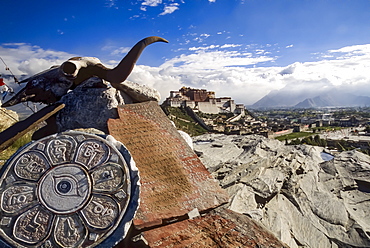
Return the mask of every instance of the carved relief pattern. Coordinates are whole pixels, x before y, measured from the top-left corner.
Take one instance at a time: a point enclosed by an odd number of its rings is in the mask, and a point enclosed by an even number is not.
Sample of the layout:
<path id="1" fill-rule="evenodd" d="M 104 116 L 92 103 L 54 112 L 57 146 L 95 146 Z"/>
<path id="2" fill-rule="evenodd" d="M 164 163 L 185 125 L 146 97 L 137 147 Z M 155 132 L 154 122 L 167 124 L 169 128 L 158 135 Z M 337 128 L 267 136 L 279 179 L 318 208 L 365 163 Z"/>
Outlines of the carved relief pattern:
<path id="1" fill-rule="evenodd" d="M 46 159 L 41 153 L 37 152 L 31 152 L 33 151 L 25 153 L 21 156 L 20 156 L 15 165 L 15 173 L 21 178 L 35 181 L 39 179 L 43 173 L 44 172 L 49 168 L 48 161 L 47 163 Z"/>
<path id="2" fill-rule="evenodd" d="M 109 191 L 114 191 L 118 190 L 121 185 L 124 181 L 124 174 L 121 167 L 117 164 L 110 163 L 103 167 L 99 167 L 91 173 L 94 183 L 94 190 L 101 192 Z"/>
<path id="3" fill-rule="evenodd" d="M 117 203 L 112 199 L 108 197 L 98 196 L 93 196 L 92 200 L 82 211 L 82 213 L 89 224 L 94 227 L 99 229 L 103 229 L 109 227 L 113 223 L 117 216 L 119 211 Z"/>
<path id="4" fill-rule="evenodd" d="M 85 226 L 77 215 L 74 215 L 70 216 L 59 216 L 56 221 L 56 225 L 54 231 L 54 236 L 56 239 L 57 243 L 63 247 L 71 247 L 75 246 L 79 244 L 86 238 L 87 230 Z"/>
<path id="5" fill-rule="evenodd" d="M 62 137 L 58 138 L 60 139 L 54 139 L 50 140 L 47 146 L 47 153 L 50 159 L 52 164 L 59 164 L 68 162 L 72 161 L 73 157 L 73 152 L 75 148 L 76 144 L 72 137 L 66 136 Z"/>
<path id="6" fill-rule="evenodd" d="M 1 202 L 1 207 L 3 211 L 10 213 L 14 213 L 25 208 L 26 207 L 30 205 L 36 200 L 35 189 L 35 185 L 30 186 L 24 185 L 15 185 L 8 188 L 3 192 Z"/>
<path id="7" fill-rule="evenodd" d="M 20 215 L 17 219 L 15 223 L 14 230 L 14 236 L 21 241 L 30 244 L 35 244 L 39 242 L 47 236 L 48 232 L 52 219 L 52 214 L 41 207 L 41 206 L 37 206 Z"/>
<path id="8" fill-rule="evenodd" d="M 0 236 L 14 247 L 26 247 L 31 245 L 35 247 L 93 247 L 107 238 L 117 227 L 124 215 L 130 197 L 131 187 L 128 167 L 120 152 L 108 142 L 98 136 L 75 132 L 68 132 L 61 134 L 47 137 L 25 147 L 6 163 L 5 170 L 0 179 L 0 226 L 1 230 Z"/>
<path id="9" fill-rule="evenodd" d="M 109 154 L 109 151 L 107 147 L 103 142 L 95 140 L 88 140 L 83 142 L 79 148 L 78 148 L 76 161 L 81 163 L 88 167 L 88 168 L 92 168 L 99 164 L 105 162 Z"/>

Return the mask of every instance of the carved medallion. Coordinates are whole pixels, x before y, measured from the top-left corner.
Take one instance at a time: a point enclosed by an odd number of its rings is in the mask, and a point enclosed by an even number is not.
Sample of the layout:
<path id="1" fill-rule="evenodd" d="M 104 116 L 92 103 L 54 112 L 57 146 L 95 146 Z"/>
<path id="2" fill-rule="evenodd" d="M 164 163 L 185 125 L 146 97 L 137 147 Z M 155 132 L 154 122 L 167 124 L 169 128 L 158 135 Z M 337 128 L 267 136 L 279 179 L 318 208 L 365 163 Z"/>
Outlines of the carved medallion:
<path id="1" fill-rule="evenodd" d="M 61 134 L 50 136 L 29 144 L 20 150 L 8 161 L 1 171 L 0 186 L 0 238 L 11 247 L 100 247 L 109 247 L 124 237 L 125 233 L 121 234 L 124 226 L 131 221 L 137 208 L 138 196 L 138 177 L 135 183 L 131 183 L 132 173 L 131 158 L 127 150 L 123 154 L 113 145 L 105 139 L 95 135 L 78 132 L 66 132 Z M 134 211 L 128 208 L 128 204 L 133 204 Z M 109 239 L 118 239 L 108 242 Z M 136 192 L 133 196 L 132 192 Z"/>

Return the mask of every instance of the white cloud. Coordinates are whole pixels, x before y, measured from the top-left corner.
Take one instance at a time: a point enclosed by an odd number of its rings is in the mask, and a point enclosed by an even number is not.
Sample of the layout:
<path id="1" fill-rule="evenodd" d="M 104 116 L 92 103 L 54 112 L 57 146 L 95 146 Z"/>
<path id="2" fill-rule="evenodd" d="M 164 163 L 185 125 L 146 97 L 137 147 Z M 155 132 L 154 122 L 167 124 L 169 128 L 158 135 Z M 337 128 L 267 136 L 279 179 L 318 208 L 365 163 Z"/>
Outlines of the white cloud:
<path id="1" fill-rule="evenodd" d="M 329 51 L 330 54 L 341 53 L 339 58 L 334 56 L 330 61 L 326 57 L 316 62 L 297 62 L 285 67 L 258 67 L 259 63 L 272 61 L 276 58 L 258 55 L 245 54 L 234 51 L 210 51 L 206 49 L 194 49 L 195 53 L 188 55 L 182 55 L 167 61 L 158 68 L 138 66 L 129 78 L 140 83 L 150 83 L 161 92 L 163 101 L 168 96 L 170 90 L 177 90 L 183 85 L 196 88 L 205 88 L 216 92 L 217 96 L 231 96 L 239 103 L 252 104 L 273 90 L 284 90 L 296 94 L 319 92 L 337 87 L 345 89 L 349 92 L 361 95 L 370 95 L 370 78 L 367 71 L 370 66 L 370 45 L 347 47 Z M 252 68 L 240 67 L 244 65 L 256 66 Z"/>
<path id="2" fill-rule="evenodd" d="M 131 19 L 135 19 L 140 17 L 140 15 L 133 15 L 133 16 L 129 18 Z"/>
<path id="3" fill-rule="evenodd" d="M 256 69 L 237 67 L 227 67 L 215 70 L 199 68 L 195 69 L 191 67 L 175 67 L 171 66 L 165 67 L 150 67 L 137 65 L 128 79 L 136 82 L 146 84 L 155 88 L 160 91 L 163 100 L 169 96 L 169 91 L 180 89 L 183 85 L 196 88 L 205 88 L 209 90 L 216 91 L 217 96 L 231 96 L 239 103 L 254 103 L 273 89 L 279 89 L 285 86 L 273 81 L 271 75 L 265 79 L 260 75 L 273 71 L 275 75 L 279 69 L 263 68 Z"/>
<path id="4" fill-rule="evenodd" d="M 209 2 L 216 2 L 216 0 L 209 0 Z"/>
<path id="5" fill-rule="evenodd" d="M 204 50 L 214 49 L 220 47 L 219 45 L 209 45 L 211 46 L 201 47 L 191 47 L 187 50 L 193 51 Z"/>
<path id="6" fill-rule="evenodd" d="M 221 48 L 230 48 L 239 47 L 242 45 L 236 44 L 225 44 L 220 47 Z"/>
<path id="7" fill-rule="evenodd" d="M 361 95 L 370 95 L 370 79 L 369 75 L 370 59 L 370 44 L 366 45 L 350 46 L 328 51 L 326 55 L 316 62 L 297 62 L 285 67 L 271 66 L 265 66 L 269 63 L 275 61 L 276 57 L 268 56 L 264 53 L 260 54 L 235 51 L 230 51 L 234 46 L 221 50 L 222 45 L 204 46 L 188 50 L 189 54 L 184 54 L 168 60 L 160 66 L 156 67 L 137 65 L 128 80 L 154 87 L 160 91 L 163 100 L 168 96 L 170 90 L 177 90 L 183 86 L 198 88 L 205 88 L 216 92 L 217 96 L 230 96 L 239 103 L 252 104 L 273 90 L 284 90 L 298 94 L 302 92 L 311 92 L 338 87 L 346 89 L 350 93 Z M 11 44 L 1 44 L 0 49 L 1 56 L 16 75 L 26 74 L 30 76 L 48 68 L 53 65 L 60 64 L 74 55 L 63 52 L 45 50 L 39 47 L 21 43 L 13 43 Z M 114 67 L 116 62 L 110 61 L 109 63 L 104 63 L 109 67 Z M 4 67 L 0 67 L 0 74 L 8 74 Z M 124 52 L 126 48 L 122 47 L 116 52 Z"/>
<path id="8" fill-rule="evenodd" d="M 292 48 L 293 46 L 293 44 L 286 46 L 286 48 Z"/>
<path id="9" fill-rule="evenodd" d="M 204 42 L 207 38 L 211 36 L 211 35 L 205 33 L 203 34 L 198 35 L 198 33 L 189 33 L 185 35 L 187 36 L 196 37 L 191 40 L 198 42 L 199 43 L 200 43 Z"/>
<path id="10" fill-rule="evenodd" d="M 262 56 L 254 57 L 249 53 L 241 53 L 233 51 L 209 51 L 199 50 L 198 52 L 188 55 L 182 55 L 167 61 L 159 67 L 136 66 L 129 79 L 136 82 L 149 83 L 154 87 L 160 91 L 163 100 L 168 96 L 170 90 L 177 90 L 184 85 L 196 88 L 206 88 L 209 90 L 215 90 L 218 96 L 231 96 L 238 101 L 243 103 L 248 92 L 254 92 L 248 95 L 248 101 L 254 102 L 269 92 L 270 88 L 283 87 L 275 82 L 272 83 L 260 76 L 266 69 L 257 69 L 241 67 L 240 66 L 259 64 L 257 63 L 272 61 L 274 58 Z M 274 75 L 278 73 L 278 69 L 275 69 Z"/>
<path id="11" fill-rule="evenodd" d="M 50 50 L 45 50 L 37 46 L 33 46 L 28 44 L 22 43 L 7 43 L 0 46 L 0 52 L 1 56 L 11 70 L 15 75 L 26 75 L 30 76 L 40 72 L 49 68 L 54 65 L 62 64 L 66 59 L 77 56 L 75 55 L 63 52 Z M 5 75 L 10 73 L 5 70 L 5 67 L 0 66 L 0 74 Z"/>
<path id="12" fill-rule="evenodd" d="M 242 45 L 232 44 L 226 44 L 222 45 L 213 45 L 197 47 L 191 47 L 187 50 L 194 51 L 203 50 L 207 50 L 219 48 L 221 49 L 230 48 L 240 47 Z"/>
<path id="13" fill-rule="evenodd" d="M 106 0 L 105 6 L 109 8 L 117 6 L 116 5 L 116 1 L 114 0 Z"/>
<path id="14" fill-rule="evenodd" d="M 114 50 L 111 54 L 112 55 L 116 55 L 125 54 L 130 51 L 131 47 L 121 47 L 119 48 Z"/>
<path id="15" fill-rule="evenodd" d="M 144 0 L 141 5 L 140 8 L 141 11 L 147 11 L 147 7 L 157 7 L 163 4 L 164 5 L 163 12 L 162 12 L 158 15 L 164 15 L 171 14 L 175 11 L 179 9 L 179 3 L 175 3 L 173 2 L 175 1 L 171 0 L 172 3 L 167 4 L 162 2 L 162 0 Z"/>
<path id="16" fill-rule="evenodd" d="M 177 3 L 173 3 L 164 7 L 164 11 L 158 15 L 163 15 L 170 14 L 179 9 L 179 6 L 178 8 L 179 4 Z"/>
<path id="17" fill-rule="evenodd" d="M 196 70 L 199 68 L 207 70 L 208 69 L 219 69 L 224 67 L 237 66 L 246 66 L 256 64 L 262 62 L 274 61 L 274 58 L 270 57 L 263 56 L 253 57 L 251 53 L 243 53 L 235 51 L 208 51 L 200 50 L 195 53 L 188 55 L 182 55 L 172 59 L 166 62 L 162 65 L 163 67 L 170 66 L 175 66 L 183 68 L 195 69 Z"/>
<path id="18" fill-rule="evenodd" d="M 370 46 L 369 44 L 366 44 L 362 45 L 358 45 L 348 46 L 335 50 L 329 50 L 329 53 L 339 53 L 356 54 L 369 54 L 370 52 Z"/>
<path id="19" fill-rule="evenodd" d="M 289 75 L 294 73 L 295 69 L 301 65 L 298 61 L 297 63 L 292 64 L 286 67 L 280 72 L 278 73 L 283 76 L 285 75 Z"/>
<path id="20" fill-rule="evenodd" d="M 143 1 L 142 5 L 151 6 L 151 7 L 155 7 L 162 3 L 162 0 L 147 0 Z"/>

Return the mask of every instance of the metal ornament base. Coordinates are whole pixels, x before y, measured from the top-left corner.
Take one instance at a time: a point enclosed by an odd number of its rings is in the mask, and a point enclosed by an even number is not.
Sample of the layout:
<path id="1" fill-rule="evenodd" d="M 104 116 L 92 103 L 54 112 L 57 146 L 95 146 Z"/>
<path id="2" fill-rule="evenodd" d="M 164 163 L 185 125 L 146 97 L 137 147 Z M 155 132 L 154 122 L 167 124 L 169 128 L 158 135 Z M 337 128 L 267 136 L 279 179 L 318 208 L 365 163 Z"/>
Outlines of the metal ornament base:
<path id="1" fill-rule="evenodd" d="M 130 154 L 125 147 L 111 136 L 102 137 L 81 132 L 68 131 L 63 133 L 52 135 L 26 145 L 10 158 L 0 172 L 0 247 L 112 247 L 125 237 L 138 207 L 139 195 L 139 182 L 138 171 Z"/>

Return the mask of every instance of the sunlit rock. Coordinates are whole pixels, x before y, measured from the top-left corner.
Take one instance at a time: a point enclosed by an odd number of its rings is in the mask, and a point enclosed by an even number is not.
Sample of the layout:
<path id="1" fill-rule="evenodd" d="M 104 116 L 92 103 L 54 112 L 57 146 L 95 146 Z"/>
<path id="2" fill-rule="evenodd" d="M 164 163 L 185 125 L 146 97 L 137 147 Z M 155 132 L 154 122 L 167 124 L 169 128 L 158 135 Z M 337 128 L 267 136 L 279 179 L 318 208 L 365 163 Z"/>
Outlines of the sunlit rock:
<path id="1" fill-rule="evenodd" d="M 332 157 L 322 156 L 323 148 L 305 145 L 295 146 L 286 146 L 281 142 L 256 135 L 245 136 L 214 134 L 193 137 L 195 151 L 214 177 L 219 180 L 220 185 L 228 191 L 230 198 L 228 208 L 234 211 L 248 215 L 261 223 L 274 233 L 278 238 L 291 247 L 370 247 L 370 224 L 367 220 L 370 207 L 370 157 L 357 151 L 343 152 Z"/>

